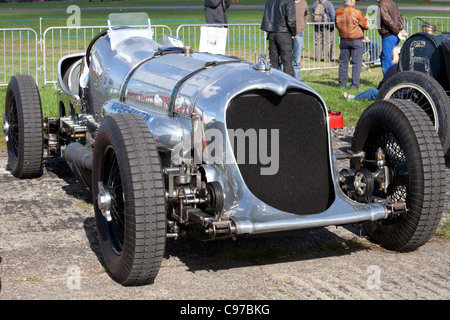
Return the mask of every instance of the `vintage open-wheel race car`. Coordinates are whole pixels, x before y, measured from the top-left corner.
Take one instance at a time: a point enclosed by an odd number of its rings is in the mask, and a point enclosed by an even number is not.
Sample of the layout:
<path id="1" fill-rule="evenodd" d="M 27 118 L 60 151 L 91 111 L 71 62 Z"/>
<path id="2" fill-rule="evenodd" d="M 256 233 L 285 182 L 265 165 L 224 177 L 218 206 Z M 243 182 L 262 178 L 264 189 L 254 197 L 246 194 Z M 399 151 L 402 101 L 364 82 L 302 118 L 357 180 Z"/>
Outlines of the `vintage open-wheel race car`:
<path id="1" fill-rule="evenodd" d="M 367 108 L 356 126 L 351 152 L 333 155 L 327 106 L 316 91 L 279 70 L 273 70 L 265 59 L 252 63 L 233 57 L 191 51 L 188 47 L 173 46 L 174 40 L 167 36 L 160 44 L 153 40 L 150 26 L 145 29 L 113 25 L 93 38 L 86 52 L 65 56 L 59 61 L 60 116 L 43 118 L 39 92 L 33 79 L 26 75 L 12 76 L 7 91 L 3 128 L 7 141 L 9 163 L 12 174 L 19 178 L 38 178 L 43 172 L 43 156 L 63 156 L 79 182 L 92 189 L 98 238 L 107 268 L 114 279 L 124 285 L 139 285 L 152 283 L 157 275 L 164 255 L 166 238 L 190 235 L 202 240 L 222 239 L 262 235 L 329 226 L 362 223 L 369 237 L 389 249 L 401 251 L 413 250 L 430 240 L 439 223 L 445 203 L 445 166 L 441 143 L 433 125 L 424 111 L 411 101 L 393 99 L 377 101 Z M 347 159 L 349 166 L 339 169 L 338 161 Z"/>

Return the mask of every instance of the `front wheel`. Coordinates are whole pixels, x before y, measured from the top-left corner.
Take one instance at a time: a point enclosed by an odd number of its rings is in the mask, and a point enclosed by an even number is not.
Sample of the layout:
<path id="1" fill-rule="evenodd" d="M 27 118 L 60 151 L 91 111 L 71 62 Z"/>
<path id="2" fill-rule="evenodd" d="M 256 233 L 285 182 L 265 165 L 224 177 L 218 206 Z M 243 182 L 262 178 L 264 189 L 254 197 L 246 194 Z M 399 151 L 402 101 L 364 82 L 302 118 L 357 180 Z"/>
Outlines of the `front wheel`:
<path id="1" fill-rule="evenodd" d="M 406 202 L 407 212 L 405 216 L 395 216 L 390 219 L 363 223 L 363 227 L 371 239 L 391 250 L 404 251 L 414 250 L 425 243 L 433 236 L 440 221 L 445 203 L 446 186 L 445 167 L 444 159 L 440 140 L 427 116 L 423 110 L 412 102 L 404 100 L 385 100 L 375 102 L 365 110 L 356 126 L 352 144 L 352 150 L 365 152 L 366 158 L 362 165 L 359 159 L 353 159 L 350 164 L 353 169 L 358 170 L 363 168 L 375 172 L 376 153 L 379 148 L 384 152 L 387 165 L 391 173 L 391 181 L 386 193 L 375 186 L 373 196 L 386 199 L 393 202 Z"/>
<path id="2" fill-rule="evenodd" d="M 166 212 L 164 190 L 164 184 L 159 156 L 154 140 L 144 120 L 136 114 L 116 114 L 105 119 L 100 126 L 95 143 L 93 159 L 93 178 L 92 188 L 97 229 L 100 245 L 105 262 L 109 271 L 118 282 L 124 285 L 142 285 L 152 283 L 156 277 L 163 259 L 166 235 Z"/>

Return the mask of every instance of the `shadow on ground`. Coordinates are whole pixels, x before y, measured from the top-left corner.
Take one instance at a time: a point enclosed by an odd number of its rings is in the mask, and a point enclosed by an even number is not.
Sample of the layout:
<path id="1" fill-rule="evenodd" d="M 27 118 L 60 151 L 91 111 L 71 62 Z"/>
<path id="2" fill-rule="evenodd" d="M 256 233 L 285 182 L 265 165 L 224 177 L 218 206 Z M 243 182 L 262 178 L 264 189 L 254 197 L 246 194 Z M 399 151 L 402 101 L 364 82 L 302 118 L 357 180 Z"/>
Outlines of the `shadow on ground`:
<path id="1" fill-rule="evenodd" d="M 361 225 L 355 224 L 341 228 L 341 232 L 334 232 L 333 227 L 309 230 L 273 235 L 265 237 L 239 238 L 235 240 L 229 239 L 217 241 L 200 241 L 190 237 L 177 239 L 169 238 L 166 243 L 165 260 L 175 259 L 187 266 L 189 271 L 193 272 L 203 270 L 213 271 L 236 268 L 254 265 L 259 265 L 316 259 L 333 256 L 345 256 L 357 251 L 370 250 L 375 245 L 368 241 Z M 63 188 L 67 195 L 83 200 L 87 203 L 92 205 L 92 196 L 90 190 L 78 184 L 63 158 L 46 158 L 44 161 L 46 169 L 49 174 L 64 180 L 66 183 Z M 95 254 L 101 264 L 106 268 L 99 245 L 94 218 L 90 217 L 84 220 L 84 230 L 91 249 Z M 445 156 L 446 167 L 450 169 L 450 150 Z M 341 138 L 343 142 L 351 143 L 351 137 L 346 136 Z M 343 229 L 346 237 L 340 235 Z M 345 147 L 340 151 L 346 151 Z"/>

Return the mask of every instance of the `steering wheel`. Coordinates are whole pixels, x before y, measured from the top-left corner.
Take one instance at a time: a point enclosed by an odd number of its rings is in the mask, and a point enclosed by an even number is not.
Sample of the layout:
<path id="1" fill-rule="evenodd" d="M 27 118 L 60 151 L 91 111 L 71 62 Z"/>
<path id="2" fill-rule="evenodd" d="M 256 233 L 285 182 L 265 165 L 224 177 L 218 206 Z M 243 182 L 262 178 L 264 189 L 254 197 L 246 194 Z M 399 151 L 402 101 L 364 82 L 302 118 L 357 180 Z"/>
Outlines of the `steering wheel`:
<path id="1" fill-rule="evenodd" d="M 86 53 L 86 63 L 89 68 L 90 64 L 90 60 L 89 58 L 90 56 L 90 52 L 93 46 L 98 39 L 103 36 L 106 35 L 108 30 L 103 30 L 92 39 L 87 48 Z"/>

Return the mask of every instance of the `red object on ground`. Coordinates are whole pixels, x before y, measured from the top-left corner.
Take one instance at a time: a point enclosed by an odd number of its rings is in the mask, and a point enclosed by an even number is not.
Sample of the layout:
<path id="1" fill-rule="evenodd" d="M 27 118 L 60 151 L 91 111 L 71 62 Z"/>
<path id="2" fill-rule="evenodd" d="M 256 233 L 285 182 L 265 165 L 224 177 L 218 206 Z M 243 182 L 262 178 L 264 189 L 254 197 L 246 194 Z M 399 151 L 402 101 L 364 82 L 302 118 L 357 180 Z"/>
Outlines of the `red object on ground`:
<path id="1" fill-rule="evenodd" d="M 333 129 L 339 129 L 343 128 L 343 117 L 341 113 L 341 111 L 336 111 L 328 110 L 328 112 L 330 123 L 330 128 Z"/>

